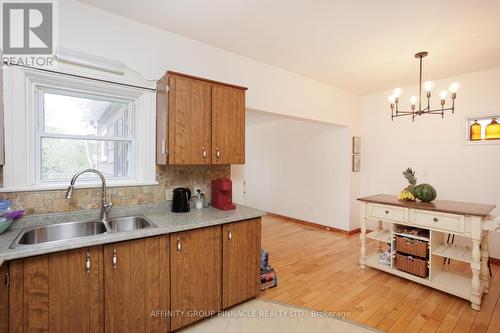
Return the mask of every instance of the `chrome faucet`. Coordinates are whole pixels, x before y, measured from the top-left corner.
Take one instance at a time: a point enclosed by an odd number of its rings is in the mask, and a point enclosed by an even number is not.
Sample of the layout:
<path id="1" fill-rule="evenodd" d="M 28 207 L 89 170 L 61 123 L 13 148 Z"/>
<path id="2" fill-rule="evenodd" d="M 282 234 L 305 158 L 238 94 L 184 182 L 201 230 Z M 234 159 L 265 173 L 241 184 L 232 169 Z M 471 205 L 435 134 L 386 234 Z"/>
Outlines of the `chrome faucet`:
<path id="1" fill-rule="evenodd" d="M 96 169 L 86 169 L 76 173 L 72 178 L 69 186 L 66 193 L 66 199 L 71 199 L 73 193 L 76 180 L 81 174 L 86 173 L 94 173 L 98 175 L 101 179 L 102 187 L 101 186 L 102 192 L 101 213 L 100 218 L 102 222 L 108 222 L 108 214 L 112 207 L 112 203 L 107 201 L 106 194 L 106 183 L 104 175 Z"/>

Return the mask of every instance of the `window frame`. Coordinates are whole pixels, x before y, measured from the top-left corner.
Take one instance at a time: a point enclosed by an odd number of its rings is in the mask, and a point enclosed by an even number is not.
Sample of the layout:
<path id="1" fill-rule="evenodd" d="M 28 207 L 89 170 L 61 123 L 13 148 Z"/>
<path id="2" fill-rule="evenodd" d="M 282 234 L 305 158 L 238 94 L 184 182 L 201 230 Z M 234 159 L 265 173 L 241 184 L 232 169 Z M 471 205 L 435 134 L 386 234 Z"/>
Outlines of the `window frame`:
<path id="1" fill-rule="evenodd" d="M 480 140 L 476 140 L 474 141 L 470 140 L 470 127 L 475 120 L 490 120 L 494 118 L 500 119 L 500 112 L 496 112 L 494 113 L 484 114 L 473 117 L 468 116 L 465 120 L 465 141 L 464 145 L 468 146 L 469 145 L 500 145 L 500 140 L 487 140 L 483 138 Z"/>
<path id="2" fill-rule="evenodd" d="M 122 142 L 126 142 L 130 143 L 130 163 L 127 177 L 106 177 L 107 180 L 113 181 L 125 181 L 129 182 L 137 178 L 136 169 L 137 141 L 135 137 L 136 115 L 135 108 L 135 100 L 128 98 L 123 98 L 90 92 L 86 90 L 69 90 L 46 85 L 37 85 L 34 92 L 35 96 L 34 115 L 36 127 L 35 134 L 35 144 L 34 148 L 35 156 L 35 185 L 56 184 L 67 183 L 70 179 L 47 180 L 43 180 L 41 173 L 42 166 L 41 162 L 42 144 L 42 138 L 49 138 L 70 139 L 94 141 Z M 128 105 L 129 132 L 127 137 L 105 137 L 101 136 L 46 133 L 44 129 L 45 125 L 44 112 L 44 93 L 49 93 L 66 96 L 91 99 L 103 101 L 123 103 Z M 81 182 L 91 182 L 93 180 L 81 177 Z"/>
<path id="3" fill-rule="evenodd" d="M 130 160 L 131 173 L 130 177 L 106 178 L 108 187 L 157 185 L 156 174 L 156 96 L 155 91 L 125 86 L 78 77 L 73 77 L 62 74 L 4 65 L 5 145 L 5 164 L 3 168 L 3 185 L 0 192 L 49 190 L 54 189 L 63 189 L 67 187 L 69 181 L 47 181 L 39 182 L 40 177 L 36 175 L 38 169 L 37 162 L 38 158 L 36 138 L 40 125 L 35 106 L 39 105 L 37 89 L 41 88 L 65 91 L 82 92 L 86 94 L 133 101 L 134 126 L 133 133 L 136 141 L 134 155 Z M 131 84 L 137 86 L 147 86 L 147 83 L 141 83 L 137 81 L 127 81 L 122 77 L 118 78 L 104 77 L 82 73 L 77 73 L 103 80 Z M 79 186 L 88 188 L 100 186 L 100 179 L 82 179 L 78 182 Z"/>

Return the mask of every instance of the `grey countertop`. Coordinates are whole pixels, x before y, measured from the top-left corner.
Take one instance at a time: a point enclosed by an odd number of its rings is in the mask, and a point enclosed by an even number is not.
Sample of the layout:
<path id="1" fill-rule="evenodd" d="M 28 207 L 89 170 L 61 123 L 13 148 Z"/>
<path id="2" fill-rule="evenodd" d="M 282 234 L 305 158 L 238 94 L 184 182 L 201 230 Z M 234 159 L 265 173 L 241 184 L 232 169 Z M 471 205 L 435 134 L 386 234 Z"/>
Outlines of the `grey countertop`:
<path id="1" fill-rule="evenodd" d="M 237 204 L 236 209 L 227 211 L 219 210 L 211 207 L 198 210 L 194 209 L 187 213 L 171 213 L 169 203 L 155 204 L 113 208 L 110 213 L 110 217 L 131 216 L 143 216 L 150 220 L 157 227 L 138 230 L 121 232 L 112 232 L 69 240 L 31 245 L 19 245 L 12 250 L 10 247 L 23 228 L 37 226 L 48 225 L 63 222 L 82 221 L 96 219 L 99 215 L 99 210 L 91 210 L 63 213 L 45 214 L 28 216 L 13 222 L 9 230 L 0 235 L 0 265 L 5 261 L 49 253 L 97 245 L 117 242 L 194 229 L 259 217 L 265 215 L 263 211 Z"/>

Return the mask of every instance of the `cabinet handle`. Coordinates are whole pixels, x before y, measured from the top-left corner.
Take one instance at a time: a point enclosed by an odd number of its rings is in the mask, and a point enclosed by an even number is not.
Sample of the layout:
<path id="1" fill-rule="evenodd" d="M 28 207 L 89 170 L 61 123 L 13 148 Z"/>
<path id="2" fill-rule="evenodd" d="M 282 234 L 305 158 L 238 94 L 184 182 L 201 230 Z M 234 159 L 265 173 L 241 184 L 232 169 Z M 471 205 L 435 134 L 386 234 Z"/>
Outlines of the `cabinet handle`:
<path id="1" fill-rule="evenodd" d="M 220 157 L 220 151 L 219 147 L 216 147 L 216 158 L 219 159 Z"/>
<path id="2" fill-rule="evenodd" d="M 113 249 L 113 253 L 112 262 L 113 268 L 116 268 L 117 266 L 117 253 L 116 249 Z"/>
<path id="3" fill-rule="evenodd" d="M 181 242 L 179 237 L 178 236 L 176 245 L 177 247 L 177 253 L 179 254 L 181 251 Z"/>
<path id="4" fill-rule="evenodd" d="M 231 229 L 228 229 L 228 240 L 231 240 L 232 238 L 232 233 Z"/>
<path id="5" fill-rule="evenodd" d="M 205 147 L 202 147 L 202 155 L 203 159 L 206 159 L 207 157 L 207 153 Z"/>
<path id="6" fill-rule="evenodd" d="M 10 275 L 7 271 L 5 274 L 5 286 L 8 287 L 10 286 Z"/>
<path id="7" fill-rule="evenodd" d="M 434 222 L 438 222 L 439 221 L 437 217 L 434 217 L 433 220 Z"/>
<path id="8" fill-rule="evenodd" d="M 166 144 L 165 140 L 162 140 L 161 143 L 161 151 L 163 155 L 166 155 Z"/>
<path id="9" fill-rule="evenodd" d="M 91 265 L 90 254 L 88 251 L 86 254 L 86 263 L 85 270 L 87 274 L 90 273 Z"/>
<path id="10" fill-rule="evenodd" d="M 385 214 L 389 214 L 389 211 L 387 210 L 385 210 Z"/>

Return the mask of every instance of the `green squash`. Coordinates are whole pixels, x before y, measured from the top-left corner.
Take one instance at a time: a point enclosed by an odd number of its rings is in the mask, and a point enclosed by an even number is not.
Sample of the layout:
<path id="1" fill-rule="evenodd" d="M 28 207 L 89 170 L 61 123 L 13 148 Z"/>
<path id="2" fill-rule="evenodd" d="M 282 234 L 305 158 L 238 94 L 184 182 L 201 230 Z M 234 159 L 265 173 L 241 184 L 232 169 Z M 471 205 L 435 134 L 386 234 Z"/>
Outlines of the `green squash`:
<path id="1" fill-rule="evenodd" d="M 415 187 L 415 196 L 420 200 L 424 202 L 430 202 L 436 199 L 437 196 L 437 192 L 434 187 L 429 184 L 420 184 Z"/>

